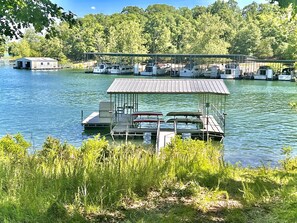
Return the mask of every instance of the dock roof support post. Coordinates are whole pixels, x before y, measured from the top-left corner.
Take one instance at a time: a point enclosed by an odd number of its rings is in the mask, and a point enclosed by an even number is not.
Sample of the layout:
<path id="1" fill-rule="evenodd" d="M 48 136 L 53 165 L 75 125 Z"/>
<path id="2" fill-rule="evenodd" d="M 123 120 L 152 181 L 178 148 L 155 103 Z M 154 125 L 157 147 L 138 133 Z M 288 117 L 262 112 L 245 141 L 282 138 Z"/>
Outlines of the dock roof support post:
<path id="1" fill-rule="evenodd" d="M 110 109 L 109 110 L 111 122 L 110 120 L 110 133 L 112 130 L 113 121 L 114 117 L 114 113 L 113 109 L 114 109 L 112 106 L 112 94 L 110 94 Z"/>
<path id="2" fill-rule="evenodd" d="M 205 105 L 206 107 L 206 126 L 207 138 L 207 142 L 209 142 L 209 134 L 208 130 L 209 122 L 209 109 L 210 105 L 209 100 L 208 100 Z"/>

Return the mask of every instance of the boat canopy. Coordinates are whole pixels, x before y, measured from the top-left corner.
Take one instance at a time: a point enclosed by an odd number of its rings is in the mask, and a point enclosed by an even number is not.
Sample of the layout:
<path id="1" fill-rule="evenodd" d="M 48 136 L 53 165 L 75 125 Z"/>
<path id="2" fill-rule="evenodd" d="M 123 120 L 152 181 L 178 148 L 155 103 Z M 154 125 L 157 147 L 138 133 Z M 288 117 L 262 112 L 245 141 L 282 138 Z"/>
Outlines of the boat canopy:
<path id="1" fill-rule="evenodd" d="M 167 113 L 166 117 L 167 116 L 187 116 L 185 117 L 190 116 L 198 117 L 202 116 L 202 112 L 192 112 L 186 111 L 182 111 L 180 112 L 171 112 Z"/>
<path id="2" fill-rule="evenodd" d="M 147 79 L 125 78 L 116 78 L 106 92 L 109 94 L 198 94 L 210 94 L 229 95 L 230 93 L 228 89 L 223 80 L 219 79 Z"/>

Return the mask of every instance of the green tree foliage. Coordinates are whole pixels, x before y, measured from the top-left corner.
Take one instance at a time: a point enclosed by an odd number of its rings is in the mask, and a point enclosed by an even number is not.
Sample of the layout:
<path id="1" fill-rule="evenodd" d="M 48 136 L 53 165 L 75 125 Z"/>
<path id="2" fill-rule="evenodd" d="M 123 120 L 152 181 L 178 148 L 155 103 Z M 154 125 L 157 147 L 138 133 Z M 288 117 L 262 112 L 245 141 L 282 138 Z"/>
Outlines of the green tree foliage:
<path id="1" fill-rule="evenodd" d="M 254 2 L 249 5 L 245 6 L 242 10 L 242 15 L 244 19 L 245 17 L 246 21 L 248 21 L 253 22 L 254 18 L 255 20 L 258 12 L 259 6 L 256 2 Z"/>
<path id="2" fill-rule="evenodd" d="M 239 30 L 234 38 L 230 51 L 235 54 L 239 54 L 254 55 L 257 51 L 260 43 L 261 37 L 261 30 L 256 25 L 252 24 L 244 24 L 240 30 Z"/>
<path id="3" fill-rule="evenodd" d="M 108 34 L 106 40 L 106 51 L 112 52 L 135 53 L 147 53 L 144 45 L 146 43 L 146 39 L 143 36 L 143 25 L 139 22 L 138 17 L 132 14 L 128 14 L 120 15 L 122 14 L 117 14 L 112 16 L 108 19 L 108 23 L 107 30 Z"/>
<path id="4" fill-rule="evenodd" d="M 207 7 L 201 6 L 196 6 L 191 10 L 192 12 L 192 16 L 195 20 L 196 19 L 203 14 L 205 14 L 207 11 Z"/>
<path id="5" fill-rule="evenodd" d="M 27 40 L 25 39 L 20 40 L 22 41 L 16 42 L 11 42 L 13 43 L 9 44 L 9 48 L 8 50 L 9 54 L 15 57 L 26 57 L 31 56 L 31 49 L 29 44 Z"/>
<path id="6" fill-rule="evenodd" d="M 236 1 L 232 0 L 225 1 L 217 0 L 216 2 L 209 6 L 208 11 L 208 12 L 212 14 L 220 17 L 220 21 L 224 22 L 225 27 L 221 30 L 224 34 L 220 36 L 229 42 L 233 42 L 232 41 L 242 21 L 241 11 Z"/>
<path id="7" fill-rule="evenodd" d="M 128 7 L 124 7 L 121 13 L 124 14 L 131 14 L 140 15 L 144 15 L 145 13 L 143 9 L 135 6 L 126 6 Z"/>
<path id="8" fill-rule="evenodd" d="M 285 55 L 287 58 L 291 58 L 296 60 L 297 58 L 297 26 L 296 29 L 292 31 L 289 35 L 288 40 L 288 45 L 285 51 Z"/>
<path id="9" fill-rule="evenodd" d="M 257 48 L 253 55 L 254 55 L 259 58 L 272 58 L 274 54 L 273 51 L 272 44 L 274 39 L 272 38 L 274 37 L 269 37 L 265 38 L 262 38 L 259 43 Z"/>
<path id="10" fill-rule="evenodd" d="M 194 41 L 194 44 L 192 44 L 191 53 L 200 54 L 226 54 L 228 53 L 229 43 L 225 41 L 222 37 L 224 33 L 224 31 L 227 27 L 225 23 L 221 20 L 219 16 L 215 15 L 212 15 L 209 13 L 205 14 L 204 14 L 197 18 L 196 23 L 196 29 Z"/>
<path id="11" fill-rule="evenodd" d="M 123 8 L 122 12 L 109 15 L 98 14 L 94 15 L 87 15 L 79 19 L 77 23 L 71 27 L 68 23 L 62 22 L 54 26 L 57 37 L 47 41 L 43 36 L 35 34 L 32 30 L 26 31 L 24 37 L 21 41 L 10 44 L 10 53 L 16 56 L 49 56 L 64 61 L 68 58 L 75 61 L 84 59 L 84 52 L 112 52 L 135 53 L 181 53 L 224 54 L 231 53 L 246 54 L 263 58 L 295 59 L 295 36 L 297 21 L 291 6 L 287 7 L 275 4 L 262 4 L 252 3 L 241 10 L 235 0 L 224 1 L 218 0 L 208 7 L 197 6 L 192 9 L 184 7 L 177 9 L 171 6 L 163 4 L 150 5 L 144 10 L 138 7 L 130 6 Z M 40 30 L 36 28 L 35 32 Z"/>
<path id="12" fill-rule="evenodd" d="M 292 6 L 296 13 L 297 11 L 297 1 L 295 0 L 270 0 L 270 3 L 277 3 L 280 7 L 285 8 L 289 8 L 287 7 Z"/>
<path id="13" fill-rule="evenodd" d="M 4 43 L 8 41 L 8 37 L 3 37 L 3 41 L 0 40 L 0 58 L 4 56 L 7 50 L 7 45 Z M 1 35 L 0 37 L 1 39 Z"/>
<path id="14" fill-rule="evenodd" d="M 7 135 L 0 139 L 0 160 L 3 161 L 7 161 L 22 162 L 23 160 L 27 155 L 27 150 L 30 146 L 30 144 L 26 141 L 25 140 L 21 134 L 17 134 L 13 136 Z"/>
<path id="15" fill-rule="evenodd" d="M 171 6 L 164 4 L 153 4 L 155 5 L 150 5 L 145 9 L 147 10 L 145 10 L 147 14 L 152 14 L 159 13 L 163 14 L 166 13 L 167 15 L 167 13 L 171 14 L 176 12 L 176 9 L 172 6 Z"/>
<path id="16" fill-rule="evenodd" d="M 270 48 L 272 48 L 275 55 L 278 51 L 281 51 L 281 49 L 279 50 L 279 46 L 283 46 L 280 43 L 287 42 L 288 32 L 289 31 L 288 27 L 290 26 L 288 18 L 288 14 L 283 10 L 280 10 L 278 6 L 266 4 L 262 4 L 260 9 L 262 13 L 259 13 L 257 17 L 257 21 L 261 30 L 262 38 L 268 38 L 270 41 Z"/>
<path id="17" fill-rule="evenodd" d="M 6 49 L 6 47 L 4 43 L 0 43 L 0 58 L 3 57 Z"/>
<path id="18" fill-rule="evenodd" d="M 171 37 L 172 35 L 172 40 L 171 40 L 174 47 L 178 53 L 190 53 L 191 49 L 194 39 L 195 27 L 193 24 L 195 22 L 189 17 L 187 20 L 188 14 L 184 14 L 184 10 L 182 9 L 181 8 L 180 14 L 176 14 L 174 17 L 175 21 L 175 25 L 172 28 L 172 32 Z"/>
<path id="19" fill-rule="evenodd" d="M 70 12 L 64 12 L 62 8 L 53 3 L 48 0 L 0 0 L 0 36 L 4 35 L 13 38 L 18 38 L 22 36 L 22 29 L 27 28 L 33 26 L 38 33 L 45 29 L 51 34 L 53 30 L 51 28 L 56 22 L 57 19 L 64 21 L 74 22 L 74 15 Z"/>
<path id="20" fill-rule="evenodd" d="M 147 7 L 146 11 L 148 18 L 147 22 L 146 22 L 144 30 L 146 34 L 147 40 L 147 48 L 150 53 L 172 53 L 176 52 L 176 48 L 174 46 L 172 42 L 173 34 L 173 29 L 177 28 L 174 16 L 177 12 L 174 7 L 162 4 L 156 4 Z"/>

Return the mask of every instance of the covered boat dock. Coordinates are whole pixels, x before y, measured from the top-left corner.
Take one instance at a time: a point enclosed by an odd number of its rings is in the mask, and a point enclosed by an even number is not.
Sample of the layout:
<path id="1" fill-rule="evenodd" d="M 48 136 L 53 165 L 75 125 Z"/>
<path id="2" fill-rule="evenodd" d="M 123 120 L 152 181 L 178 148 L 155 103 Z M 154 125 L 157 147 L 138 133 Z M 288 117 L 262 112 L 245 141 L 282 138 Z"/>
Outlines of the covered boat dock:
<path id="1" fill-rule="evenodd" d="M 188 137 L 208 140 L 211 138 L 215 140 L 223 140 L 225 132 L 225 105 L 226 97 L 230 94 L 223 80 L 217 79 L 174 79 L 116 78 L 106 92 L 110 97 L 110 101 L 108 104 L 110 109 L 108 113 L 110 118 L 110 133 L 113 138 L 117 136 L 128 138 L 137 136 L 155 138 L 157 145 L 161 143 L 165 145 L 167 140 L 162 138 L 162 132 L 171 137 L 177 134 L 184 138 Z M 186 107 L 182 107 L 178 110 L 174 110 L 164 115 L 162 111 L 154 111 L 154 104 L 151 105 L 151 111 L 139 111 L 139 95 L 158 94 L 162 95 L 167 94 L 178 95 L 193 95 L 198 101 L 190 104 Z M 86 129 L 88 126 L 88 117 L 83 123 Z M 100 109 L 98 114 L 100 117 Z"/>

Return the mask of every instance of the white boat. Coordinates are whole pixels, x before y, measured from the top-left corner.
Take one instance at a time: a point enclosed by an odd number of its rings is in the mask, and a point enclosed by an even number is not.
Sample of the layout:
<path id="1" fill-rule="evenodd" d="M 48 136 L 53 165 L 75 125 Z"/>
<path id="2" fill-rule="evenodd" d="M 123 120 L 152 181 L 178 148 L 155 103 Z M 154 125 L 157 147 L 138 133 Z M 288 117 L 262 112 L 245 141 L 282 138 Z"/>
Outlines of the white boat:
<path id="1" fill-rule="evenodd" d="M 200 70 L 198 66 L 194 66 L 190 64 L 187 64 L 186 66 L 179 71 L 179 76 L 182 77 L 195 77 L 199 76 L 200 72 Z"/>
<path id="2" fill-rule="evenodd" d="M 279 75 L 278 76 L 278 80 L 283 81 L 292 81 L 293 78 L 294 80 L 294 68 L 292 67 L 288 67 L 290 68 L 285 68 L 283 69 L 281 74 Z"/>
<path id="3" fill-rule="evenodd" d="M 258 70 L 257 69 L 257 73 L 254 75 L 254 79 L 257 80 L 272 80 L 273 78 L 273 70 L 268 66 L 260 66 Z"/>
<path id="4" fill-rule="evenodd" d="M 150 63 L 149 62 L 146 66 L 144 71 L 140 72 L 140 75 L 145 76 L 156 76 L 165 75 L 166 71 L 166 70 L 161 68 L 158 64 Z"/>
<path id="5" fill-rule="evenodd" d="M 137 63 L 135 65 L 134 63 L 133 71 L 134 75 L 140 75 L 140 72 L 144 70 L 145 69 L 145 65 Z"/>
<path id="6" fill-rule="evenodd" d="M 239 79 L 240 77 L 240 69 L 238 64 L 234 63 L 230 63 L 225 65 L 224 73 L 220 75 L 221 79 Z"/>
<path id="7" fill-rule="evenodd" d="M 110 74 L 132 74 L 133 72 L 133 66 L 126 65 L 122 65 L 116 64 L 114 65 L 113 65 L 109 71 Z"/>
<path id="8" fill-rule="evenodd" d="M 215 65 L 211 65 L 213 66 L 208 67 L 206 70 L 201 72 L 200 76 L 208 78 L 218 78 L 220 68 L 219 70 L 219 66 Z"/>
<path id="9" fill-rule="evenodd" d="M 94 73 L 102 74 L 106 74 L 109 73 L 109 69 L 110 70 L 112 66 L 111 63 L 102 63 L 98 64 L 98 65 L 94 67 L 93 72 Z"/>

